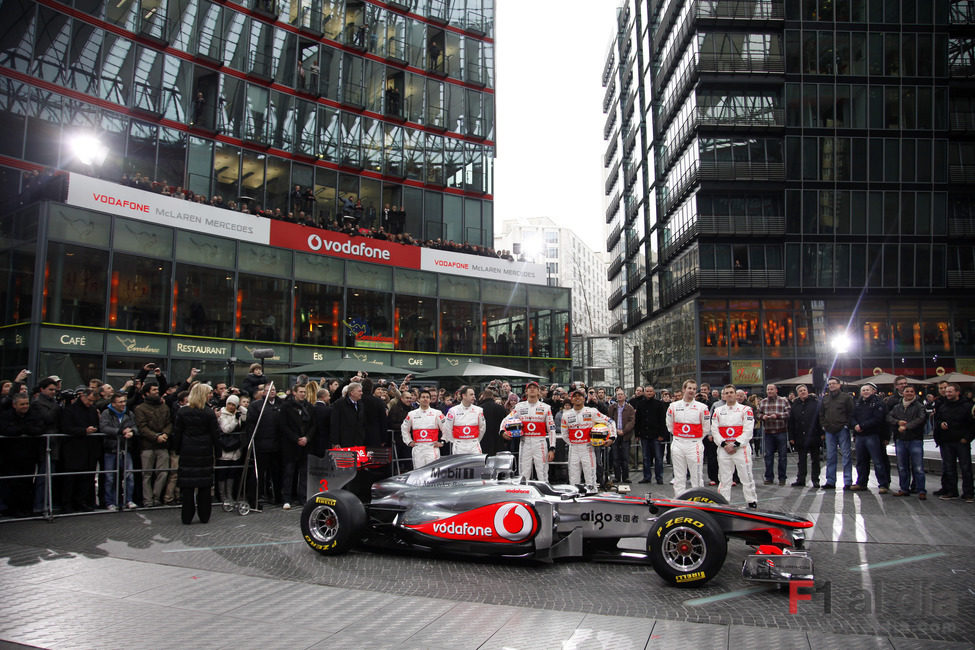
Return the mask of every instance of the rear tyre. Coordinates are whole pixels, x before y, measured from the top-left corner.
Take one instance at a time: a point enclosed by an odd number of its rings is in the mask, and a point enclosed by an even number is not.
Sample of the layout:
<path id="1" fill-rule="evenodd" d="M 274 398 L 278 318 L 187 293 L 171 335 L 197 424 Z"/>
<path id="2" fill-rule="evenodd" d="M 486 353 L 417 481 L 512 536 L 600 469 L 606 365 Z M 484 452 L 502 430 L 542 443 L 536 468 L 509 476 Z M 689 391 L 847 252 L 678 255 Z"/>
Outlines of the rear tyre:
<path id="1" fill-rule="evenodd" d="M 728 505 L 729 502 L 717 491 L 709 488 L 699 487 L 701 488 L 693 488 L 681 494 L 678 498 L 681 500 L 685 500 L 706 503 L 713 503 L 721 505 Z"/>
<path id="2" fill-rule="evenodd" d="M 303 508 L 300 521 L 303 538 L 310 547 L 324 555 L 336 555 L 346 552 L 356 545 L 366 524 L 365 508 L 360 500 L 350 492 L 340 490 L 333 492 L 322 492 L 307 500 Z"/>
<path id="3" fill-rule="evenodd" d="M 723 532 L 716 522 L 707 513 L 690 508 L 677 508 L 668 511 L 655 522 L 648 534 L 647 548 L 651 563 L 656 572 L 666 581 L 675 586 L 684 588 L 702 586 L 720 571 L 727 553 L 727 542 Z"/>

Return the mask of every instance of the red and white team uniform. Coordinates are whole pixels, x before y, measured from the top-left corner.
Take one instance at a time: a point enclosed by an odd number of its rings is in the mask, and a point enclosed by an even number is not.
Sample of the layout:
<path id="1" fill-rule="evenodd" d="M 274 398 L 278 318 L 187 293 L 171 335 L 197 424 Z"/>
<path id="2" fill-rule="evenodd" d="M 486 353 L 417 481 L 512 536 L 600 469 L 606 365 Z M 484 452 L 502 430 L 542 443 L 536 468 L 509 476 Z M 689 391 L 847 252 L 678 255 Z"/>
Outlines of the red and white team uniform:
<path id="1" fill-rule="evenodd" d="M 730 502 L 733 477 L 736 468 L 742 484 L 745 499 L 747 503 L 755 503 L 757 499 L 754 477 L 752 471 L 752 460 L 750 444 L 754 429 L 754 417 L 752 409 L 748 405 L 738 404 L 731 406 L 724 404 L 714 409 L 711 422 L 711 436 L 718 448 L 717 453 L 719 468 L 719 484 L 718 491 Z M 729 453 L 721 447 L 726 443 L 735 449 L 734 453 Z"/>
<path id="2" fill-rule="evenodd" d="M 548 481 L 547 465 L 548 451 L 555 447 L 555 425 L 550 405 L 540 401 L 532 402 L 525 400 L 515 405 L 511 412 L 501 423 L 500 431 L 504 432 L 508 421 L 517 418 L 522 422 L 522 432 L 519 450 L 519 469 L 520 475 L 530 479 L 533 463 L 535 468 L 538 480 Z"/>
<path id="3" fill-rule="evenodd" d="M 408 413 L 401 426 L 402 438 L 405 444 L 415 443 L 412 449 L 412 456 L 414 468 L 418 468 L 437 460 L 440 456 L 439 448 L 433 444 L 439 441 L 441 429 L 446 416 L 440 411 L 431 407 L 426 409 L 418 408 Z"/>
<path id="4" fill-rule="evenodd" d="M 668 431 L 672 434 L 671 455 L 674 477 L 675 498 L 685 491 L 687 471 L 689 472 L 691 487 L 702 487 L 703 439 L 710 431 L 710 413 L 707 405 L 697 401 L 680 400 L 669 404 L 666 415 L 666 424 Z"/>
<path id="5" fill-rule="evenodd" d="M 475 405 L 467 406 L 459 404 L 449 409 L 442 426 L 443 438 L 452 441 L 452 454 L 481 454 L 480 440 L 486 431 L 486 421 L 481 407 Z"/>
<path id="6" fill-rule="evenodd" d="M 593 407 L 583 407 L 562 412 L 559 437 L 565 440 L 568 445 L 568 471 L 570 484 L 576 485 L 581 482 L 581 475 L 585 477 L 585 485 L 596 485 L 596 464 L 594 448 L 591 444 L 590 431 L 595 423 L 600 422 L 609 425 L 610 439 L 615 439 L 617 432 L 613 421 Z"/>

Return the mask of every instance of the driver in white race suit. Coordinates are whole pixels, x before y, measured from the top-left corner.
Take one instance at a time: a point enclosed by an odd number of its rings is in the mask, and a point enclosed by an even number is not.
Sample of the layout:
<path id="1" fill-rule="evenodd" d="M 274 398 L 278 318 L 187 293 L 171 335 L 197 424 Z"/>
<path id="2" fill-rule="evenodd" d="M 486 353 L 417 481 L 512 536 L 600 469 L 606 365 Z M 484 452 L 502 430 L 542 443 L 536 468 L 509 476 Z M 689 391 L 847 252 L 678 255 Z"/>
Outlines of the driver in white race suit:
<path id="1" fill-rule="evenodd" d="M 686 475 L 689 471 L 691 487 L 702 487 L 703 438 L 710 434 L 710 413 L 707 405 L 695 400 L 697 392 L 697 381 L 688 379 L 684 383 L 682 389 L 682 399 L 670 404 L 666 413 L 666 427 L 672 435 L 671 454 L 674 477 L 674 485 L 675 497 L 679 497 L 685 490 Z"/>
<path id="2" fill-rule="evenodd" d="M 586 485 L 596 485 L 596 465 L 595 454 L 590 435 L 593 425 L 598 422 L 605 423 L 609 428 L 609 437 L 606 443 L 611 445 L 617 434 L 614 422 L 595 408 L 584 406 L 586 395 L 585 390 L 577 388 L 570 393 L 572 409 L 562 411 L 560 426 L 560 436 L 568 445 L 568 471 L 570 484 L 577 486 L 580 482 L 580 473 L 584 476 Z"/>
<path id="3" fill-rule="evenodd" d="M 757 497 L 754 477 L 752 471 L 752 455 L 750 445 L 754 428 L 754 415 L 752 409 L 746 404 L 738 404 L 735 386 L 728 384 L 722 390 L 723 405 L 717 406 L 712 414 L 711 427 L 711 437 L 717 448 L 719 472 L 719 492 L 730 503 L 733 477 L 736 468 L 742 484 L 745 499 L 750 508 L 757 508 Z"/>
<path id="4" fill-rule="evenodd" d="M 452 454 L 481 454 L 480 441 L 486 430 L 486 422 L 483 409 L 473 404 L 475 398 L 474 389 L 468 386 L 460 388 L 461 403 L 450 408 L 443 423 L 442 428 L 443 438 L 452 441 Z"/>
<path id="5" fill-rule="evenodd" d="M 538 381 L 529 381 L 525 389 L 526 399 L 515 405 L 511 412 L 501 423 L 500 430 L 507 441 L 512 438 L 512 433 L 505 428 L 510 421 L 520 420 L 522 429 L 519 451 L 519 471 L 521 476 L 530 479 L 533 464 L 539 481 L 548 481 L 547 462 L 554 460 L 555 446 L 555 425 L 550 405 L 539 400 L 540 391 Z"/>
<path id="6" fill-rule="evenodd" d="M 431 463 L 440 457 L 439 449 L 444 443 L 439 439 L 442 425 L 445 420 L 443 413 L 436 409 L 430 407 L 431 397 L 430 391 L 426 389 L 421 389 L 418 399 L 421 408 L 410 411 L 405 418 L 401 426 L 401 431 L 403 442 L 412 448 L 412 457 L 414 469 Z"/>

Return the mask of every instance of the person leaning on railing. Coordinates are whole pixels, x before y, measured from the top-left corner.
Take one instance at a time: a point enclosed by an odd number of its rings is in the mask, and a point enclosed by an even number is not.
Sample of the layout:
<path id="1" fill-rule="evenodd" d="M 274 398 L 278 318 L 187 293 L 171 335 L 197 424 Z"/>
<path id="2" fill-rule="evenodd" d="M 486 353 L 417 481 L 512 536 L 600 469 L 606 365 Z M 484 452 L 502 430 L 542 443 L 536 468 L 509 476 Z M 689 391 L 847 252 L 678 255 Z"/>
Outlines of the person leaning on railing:
<path id="1" fill-rule="evenodd" d="M 74 400 L 61 411 L 60 426 L 61 432 L 69 436 L 63 440 L 60 448 L 61 470 L 68 473 L 77 473 L 62 477 L 62 508 L 67 513 L 76 511 L 91 512 L 94 507 L 94 475 L 86 472 L 94 472 L 98 458 L 102 456 L 102 440 L 90 437 L 99 431 L 99 416 L 93 404 L 96 398 L 94 391 L 87 387 L 79 387 Z"/>
<path id="2" fill-rule="evenodd" d="M 15 517 L 28 517 L 32 515 L 33 492 L 31 475 L 33 474 L 40 450 L 39 439 L 39 422 L 30 412 L 30 402 L 27 393 L 18 393 L 10 396 L 10 406 L 0 411 L 0 435 L 3 439 L 0 443 L 0 473 L 3 477 L 20 476 L 25 478 L 8 478 L 0 479 L 0 485 L 6 488 L 5 505 L 4 514 Z"/>

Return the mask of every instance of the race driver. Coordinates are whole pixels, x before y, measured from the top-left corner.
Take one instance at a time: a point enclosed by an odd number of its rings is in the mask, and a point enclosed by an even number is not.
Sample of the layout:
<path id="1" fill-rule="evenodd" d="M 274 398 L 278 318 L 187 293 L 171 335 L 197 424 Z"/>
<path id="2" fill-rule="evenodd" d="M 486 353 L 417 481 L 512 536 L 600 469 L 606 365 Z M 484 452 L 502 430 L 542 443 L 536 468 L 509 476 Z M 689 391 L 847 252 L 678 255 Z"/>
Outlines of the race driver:
<path id="1" fill-rule="evenodd" d="M 403 421 L 401 428 L 403 442 L 412 448 L 413 468 L 419 468 L 436 460 L 440 457 L 439 449 L 445 444 L 439 439 L 441 430 L 445 417 L 441 411 L 430 407 L 431 399 L 431 392 L 427 389 L 421 389 L 418 399 L 420 407 L 409 412 Z"/>
<path id="2" fill-rule="evenodd" d="M 509 441 L 513 435 L 505 428 L 509 421 L 520 420 L 522 424 L 522 432 L 519 450 L 519 473 L 530 480 L 532 467 L 534 465 L 538 480 L 548 481 L 547 462 L 554 460 L 555 446 L 555 425 L 550 405 L 539 400 L 540 390 L 538 382 L 531 381 L 526 385 L 525 394 L 526 399 L 516 404 L 507 417 L 501 422 L 500 429 L 504 438 Z"/>
<path id="3" fill-rule="evenodd" d="M 560 423 L 560 436 L 568 445 L 568 471 L 570 484 L 577 486 L 580 482 L 580 473 L 584 476 L 586 485 L 595 485 L 596 477 L 596 465 L 595 454 L 590 437 L 590 431 L 595 423 L 600 422 L 607 424 L 609 428 L 609 437 L 606 443 L 611 445 L 617 434 L 614 422 L 595 408 L 585 406 L 586 391 L 577 387 L 570 394 L 572 409 L 562 411 Z"/>
<path id="4" fill-rule="evenodd" d="M 671 403 L 666 411 L 666 426 L 672 436 L 671 455 L 674 474 L 674 483 L 675 497 L 679 497 L 685 490 L 686 476 L 689 472 L 691 487 L 702 487 L 703 437 L 710 434 L 710 415 L 708 406 L 701 402 L 696 401 L 697 385 L 696 380 L 690 379 L 684 382 L 682 389 L 682 399 Z"/>
<path id="5" fill-rule="evenodd" d="M 752 409 L 746 404 L 738 404 L 735 386 L 728 384 L 722 390 L 722 397 L 724 404 L 717 407 L 711 416 L 711 437 L 716 446 L 719 469 L 719 482 L 718 491 L 730 503 L 731 491 L 734 473 L 736 469 L 742 484 L 744 495 L 749 508 L 757 508 L 757 497 L 752 465 L 750 442 L 753 436 L 754 424 L 754 415 Z"/>
<path id="6" fill-rule="evenodd" d="M 452 454 L 481 454 L 480 441 L 486 430 L 486 422 L 483 409 L 473 404 L 475 398 L 474 389 L 468 386 L 460 388 L 461 403 L 451 407 L 447 413 L 442 426 L 443 438 L 452 441 Z"/>

